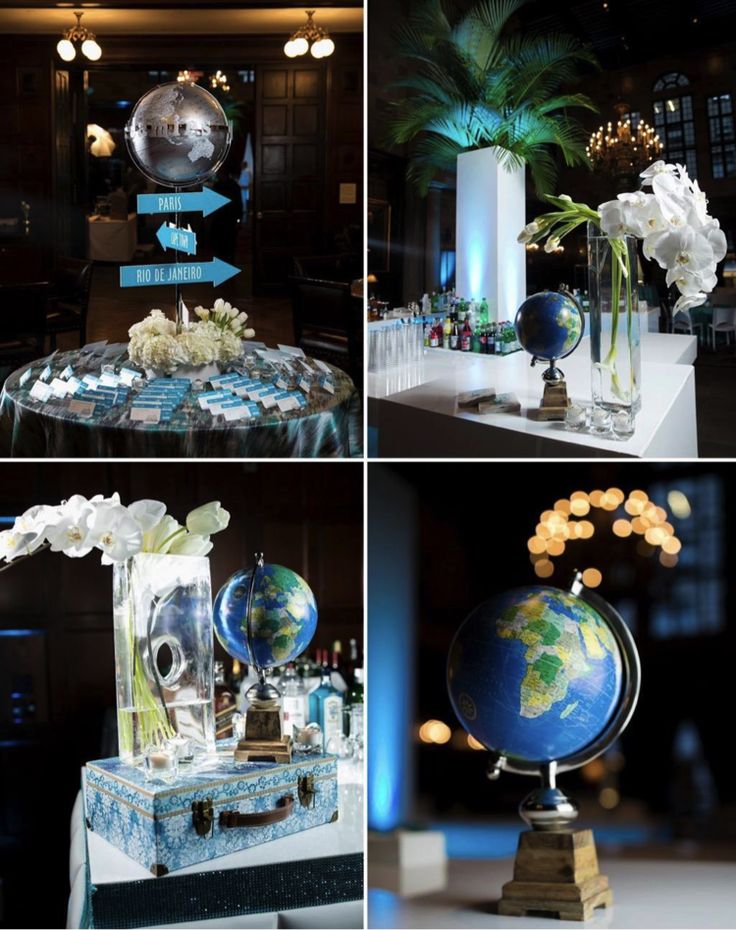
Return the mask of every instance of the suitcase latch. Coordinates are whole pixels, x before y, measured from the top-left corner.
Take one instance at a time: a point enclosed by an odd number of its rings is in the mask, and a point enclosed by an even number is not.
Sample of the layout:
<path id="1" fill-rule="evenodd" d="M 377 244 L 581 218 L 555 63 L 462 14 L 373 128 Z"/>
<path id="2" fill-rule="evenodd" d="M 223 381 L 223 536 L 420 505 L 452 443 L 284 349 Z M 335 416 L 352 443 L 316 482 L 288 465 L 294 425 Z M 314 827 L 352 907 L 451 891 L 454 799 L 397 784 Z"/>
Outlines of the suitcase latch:
<path id="1" fill-rule="evenodd" d="M 299 801 L 302 807 L 310 808 L 314 807 L 317 790 L 315 786 L 315 779 L 314 775 L 307 775 L 299 777 L 297 785 Z"/>
<path id="2" fill-rule="evenodd" d="M 192 802 L 192 822 L 197 835 L 204 838 L 213 830 L 214 824 L 214 810 L 212 798 L 206 798 L 203 800 Z"/>

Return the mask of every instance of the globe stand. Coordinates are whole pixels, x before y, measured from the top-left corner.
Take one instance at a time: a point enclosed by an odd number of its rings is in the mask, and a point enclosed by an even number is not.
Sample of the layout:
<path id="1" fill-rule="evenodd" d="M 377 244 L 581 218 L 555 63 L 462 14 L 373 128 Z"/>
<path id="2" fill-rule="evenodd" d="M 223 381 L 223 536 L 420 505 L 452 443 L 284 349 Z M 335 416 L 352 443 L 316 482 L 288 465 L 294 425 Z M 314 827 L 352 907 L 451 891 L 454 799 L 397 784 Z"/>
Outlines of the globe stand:
<path id="1" fill-rule="evenodd" d="M 503 886 L 498 913 L 509 916 L 546 916 L 566 920 L 589 920 L 596 908 L 612 906 L 613 899 L 607 876 L 600 874 L 592 830 L 573 830 L 568 827 L 578 816 L 578 805 L 555 786 L 556 763 L 552 762 L 542 767 L 542 785 L 530 793 L 520 805 L 520 815 L 533 829 L 520 834 L 514 866 L 514 879 Z"/>
<path id="2" fill-rule="evenodd" d="M 566 385 L 563 372 L 556 367 L 555 360 L 550 360 L 549 366 L 542 376 L 544 381 L 544 392 L 539 409 L 533 409 L 528 412 L 529 418 L 541 421 L 554 421 L 564 420 L 569 404 Z M 538 360 L 535 356 L 531 362 L 532 368 Z"/>
<path id="3" fill-rule="evenodd" d="M 259 670 L 259 682 L 251 687 L 246 693 L 249 706 L 246 716 L 245 736 L 239 742 L 234 752 L 234 759 L 238 762 L 292 762 L 292 738 L 283 735 L 280 708 L 280 692 L 272 685 L 266 682 L 263 671 Z"/>

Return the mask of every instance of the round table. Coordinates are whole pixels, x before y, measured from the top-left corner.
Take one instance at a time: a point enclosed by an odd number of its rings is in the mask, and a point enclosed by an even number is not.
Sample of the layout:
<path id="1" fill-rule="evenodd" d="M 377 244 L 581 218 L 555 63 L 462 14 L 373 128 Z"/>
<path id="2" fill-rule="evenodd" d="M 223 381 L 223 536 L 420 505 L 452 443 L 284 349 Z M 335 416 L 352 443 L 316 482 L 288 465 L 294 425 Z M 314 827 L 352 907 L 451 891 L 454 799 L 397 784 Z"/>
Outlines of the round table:
<path id="1" fill-rule="evenodd" d="M 138 391 L 134 386 L 128 400 L 107 410 L 97 407 L 91 417 L 85 418 L 68 410 L 65 400 L 38 401 L 29 395 L 31 389 L 45 365 L 45 359 L 33 364 L 31 376 L 21 386 L 20 381 L 28 366 L 13 372 L 5 383 L 0 400 L 0 450 L 5 457 L 159 457 L 186 458 L 209 457 L 245 458 L 260 457 L 345 457 L 360 454 L 359 428 L 351 430 L 351 421 L 359 417 L 359 399 L 352 381 L 345 372 L 330 365 L 334 394 L 315 385 L 307 396 L 307 407 L 287 412 L 267 410 L 255 420 L 226 422 L 222 416 L 214 416 L 200 407 L 197 398 L 200 392 L 191 389 L 169 422 L 155 424 L 130 420 L 130 407 Z M 75 350 L 57 354 L 53 359 L 54 377 L 70 364 L 78 378 L 87 373 L 99 374 L 105 359 Z M 274 379 L 273 370 L 251 356 L 249 366 L 254 375 L 266 380 Z M 126 352 L 116 362 L 116 369 L 129 364 Z"/>

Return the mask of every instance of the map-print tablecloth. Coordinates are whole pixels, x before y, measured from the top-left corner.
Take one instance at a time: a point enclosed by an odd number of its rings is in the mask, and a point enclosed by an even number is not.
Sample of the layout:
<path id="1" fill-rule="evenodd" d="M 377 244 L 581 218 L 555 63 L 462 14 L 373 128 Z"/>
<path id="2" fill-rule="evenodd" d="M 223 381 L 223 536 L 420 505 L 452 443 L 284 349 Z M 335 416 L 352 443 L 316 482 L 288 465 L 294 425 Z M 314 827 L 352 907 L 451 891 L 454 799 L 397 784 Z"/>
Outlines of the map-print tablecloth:
<path id="1" fill-rule="evenodd" d="M 168 422 L 155 424 L 130 420 L 130 406 L 137 393 L 134 387 L 128 400 L 107 410 L 97 407 L 91 417 L 86 418 L 70 411 L 63 400 L 39 401 L 30 396 L 31 389 L 45 365 L 43 361 L 32 365 L 32 375 L 20 384 L 28 365 L 12 373 L 5 383 L 0 401 L 0 454 L 15 457 L 222 457 L 243 458 L 266 457 L 347 457 L 361 454 L 360 401 L 352 381 L 343 371 L 330 365 L 334 395 L 315 385 L 307 396 L 307 407 L 286 412 L 268 410 L 254 420 L 229 422 L 202 409 L 197 400 L 198 392 L 191 389 Z M 58 354 L 54 359 L 54 372 L 70 364 L 77 374 L 99 374 L 105 360 L 76 350 Z M 265 366 L 256 373 L 266 381 L 274 378 L 273 370 Z M 116 368 L 129 364 L 126 353 L 117 360 Z"/>

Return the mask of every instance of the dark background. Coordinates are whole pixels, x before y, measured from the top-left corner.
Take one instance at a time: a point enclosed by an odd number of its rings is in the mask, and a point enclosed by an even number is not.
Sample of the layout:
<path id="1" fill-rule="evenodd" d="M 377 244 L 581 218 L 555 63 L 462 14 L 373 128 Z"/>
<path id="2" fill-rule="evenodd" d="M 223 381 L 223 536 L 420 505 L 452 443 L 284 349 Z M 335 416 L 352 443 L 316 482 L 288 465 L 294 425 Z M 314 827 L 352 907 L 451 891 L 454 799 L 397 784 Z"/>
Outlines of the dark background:
<path id="1" fill-rule="evenodd" d="M 604 576 L 597 592 L 619 610 L 634 635 L 642 663 L 642 691 L 633 720 L 612 752 L 583 769 L 560 776 L 560 785 L 581 804 L 581 822 L 595 826 L 601 842 L 646 842 L 664 855 L 696 856 L 703 849 L 713 858 L 736 858 L 736 790 L 733 777 L 732 717 L 735 651 L 734 593 L 729 581 L 735 553 L 736 498 L 730 465 L 689 464 L 586 464 L 440 465 L 428 464 L 371 466 L 369 486 L 370 563 L 379 547 L 386 563 L 397 562 L 397 578 L 405 568 L 407 593 L 393 592 L 397 602 L 414 601 L 414 647 L 405 660 L 414 678 L 413 707 L 402 740 L 410 746 L 408 798 L 403 820 L 444 829 L 449 825 L 522 825 L 515 808 L 535 784 L 531 778 L 504 773 L 498 782 L 487 782 L 485 753 L 471 750 L 450 705 L 445 684 L 447 655 L 453 635 L 469 612 L 481 602 L 515 586 L 546 584 L 567 588 L 575 569 L 598 568 Z M 687 496 L 692 512 L 688 519 L 669 518 L 683 544 L 677 565 L 667 569 L 640 536 L 619 539 L 610 531 L 612 521 L 627 514 L 594 510 L 584 517 L 596 526 L 593 538 L 569 543 L 551 578 L 541 581 L 535 576 L 527 547 L 541 513 L 574 492 L 608 488 L 641 489 L 671 513 L 666 496 L 677 489 Z M 449 854 L 462 858 L 512 854 L 516 843 L 497 845 L 492 832 L 485 846 L 461 831 L 447 834 Z M 374 635 L 387 601 L 374 599 L 372 575 L 369 593 L 369 645 L 374 664 L 390 647 Z M 446 745 L 427 745 L 418 739 L 419 724 L 430 719 L 442 720 L 454 733 Z M 390 511 L 409 514 L 398 542 Z M 612 787 L 620 799 L 607 810 L 600 802 L 603 789 Z M 395 695 L 373 693 L 371 700 L 394 701 Z M 409 613 L 395 617 L 395 622 L 412 625 Z"/>
<path id="2" fill-rule="evenodd" d="M 69 818 L 79 783 L 80 766 L 100 756 L 105 716 L 116 706 L 112 626 L 112 569 L 99 564 L 99 552 L 78 560 L 46 551 L 0 574 L 0 920 L 4 926 L 64 927 L 68 886 Z M 332 464 L 61 464 L 0 464 L 0 515 L 13 517 L 36 503 L 57 503 L 77 492 L 87 496 L 118 491 L 124 504 L 143 497 L 165 501 L 169 512 L 182 522 L 192 508 L 215 498 L 232 514 L 229 528 L 213 537 L 214 547 L 210 555 L 213 596 L 235 569 L 251 564 L 254 551 L 264 551 L 266 559 L 292 568 L 307 580 L 317 599 L 320 622 L 310 650 L 330 646 L 334 640 L 362 639 L 363 469 L 359 466 Z M 33 694 L 36 717 L 19 726 L 12 723 L 13 694 L 20 688 Z M 216 643 L 216 659 L 226 655 Z"/>

